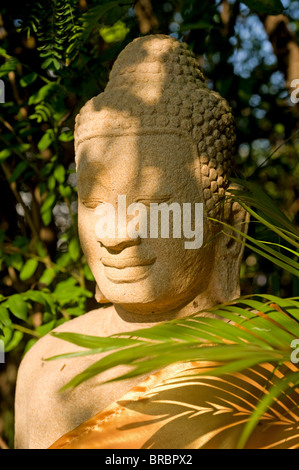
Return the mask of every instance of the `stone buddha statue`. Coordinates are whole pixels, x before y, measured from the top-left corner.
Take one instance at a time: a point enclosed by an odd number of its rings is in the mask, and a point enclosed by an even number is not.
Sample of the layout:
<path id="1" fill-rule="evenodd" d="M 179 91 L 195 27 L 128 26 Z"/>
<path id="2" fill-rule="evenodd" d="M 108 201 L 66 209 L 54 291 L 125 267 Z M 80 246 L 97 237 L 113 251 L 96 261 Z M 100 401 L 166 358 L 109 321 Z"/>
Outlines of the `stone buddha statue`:
<path id="1" fill-rule="evenodd" d="M 235 134 L 232 113 L 226 101 L 208 88 L 200 71 L 195 57 L 185 44 L 162 34 L 137 38 L 121 52 L 112 69 L 109 82 L 104 92 L 87 102 L 76 118 L 75 144 L 79 205 L 78 209 L 80 243 L 97 284 L 97 301 L 105 305 L 59 326 L 56 330 L 103 336 L 130 331 L 194 313 L 239 296 L 239 271 L 243 245 L 232 238 L 213 219 L 219 219 L 246 231 L 245 212 L 235 203 L 223 203 L 228 186 L 228 178 L 234 164 Z M 88 380 L 72 390 L 59 392 L 60 388 L 104 354 L 45 362 L 44 358 L 82 349 L 47 334 L 35 344 L 24 357 L 18 373 L 16 396 L 16 448 L 23 448 L 137 448 L 233 448 L 262 386 L 260 378 L 269 374 L 269 366 L 261 367 L 260 371 L 221 377 L 206 376 L 199 378 L 197 372 L 204 367 L 212 369 L 212 364 L 192 363 L 176 364 L 153 374 L 112 383 L 101 383 L 119 375 L 125 368 L 121 366 Z M 151 236 L 150 223 L 141 235 L 142 218 L 132 237 L 125 228 L 135 214 L 127 210 L 129 218 L 120 224 L 119 204 L 125 202 L 126 207 L 147 207 L 148 213 L 153 205 L 167 204 L 171 225 L 177 220 L 174 208 L 202 203 L 201 231 L 202 239 L 200 243 L 187 249 L 185 244 L 197 230 L 185 230 L 183 235 Z M 105 236 L 95 230 L 100 209 L 115 208 L 114 220 L 122 230 Z M 189 217 L 194 227 L 195 211 Z M 254 446 L 258 441 L 256 435 L 250 443 Z M 160 219 L 160 232 L 164 222 Z"/>

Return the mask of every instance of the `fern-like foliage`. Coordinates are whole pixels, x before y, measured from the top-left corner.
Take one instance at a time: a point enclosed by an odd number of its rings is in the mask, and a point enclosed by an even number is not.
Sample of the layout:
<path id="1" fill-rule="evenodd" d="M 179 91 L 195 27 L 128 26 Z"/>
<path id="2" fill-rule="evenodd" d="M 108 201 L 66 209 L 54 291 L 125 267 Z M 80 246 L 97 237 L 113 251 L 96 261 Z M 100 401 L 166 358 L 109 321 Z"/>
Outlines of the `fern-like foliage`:
<path id="1" fill-rule="evenodd" d="M 66 63 L 66 57 L 65 52 L 67 48 L 75 26 L 79 13 L 76 0 L 44 0 L 46 1 L 35 3 L 32 7 L 31 12 L 22 26 L 22 30 L 28 34 L 35 34 L 38 42 L 38 49 L 40 53 L 40 57 L 43 58 L 42 68 L 49 69 L 59 70 L 62 65 Z"/>
<path id="2" fill-rule="evenodd" d="M 84 45 L 93 31 L 100 27 L 103 21 L 113 24 L 123 16 L 132 5 L 132 1 L 104 1 L 97 4 L 93 5 L 85 12 L 79 9 L 78 4 L 75 0 L 45 0 L 33 4 L 27 17 L 22 24 L 21 30 L 28 35 L 34 34 L 37 39 L 40 56 L 43 60 L 42 65 L 42 69 L 52 69 L 57 71 L 64 65 L 69 65 L 78 55 L 80 51 L 84 51 Z"/>

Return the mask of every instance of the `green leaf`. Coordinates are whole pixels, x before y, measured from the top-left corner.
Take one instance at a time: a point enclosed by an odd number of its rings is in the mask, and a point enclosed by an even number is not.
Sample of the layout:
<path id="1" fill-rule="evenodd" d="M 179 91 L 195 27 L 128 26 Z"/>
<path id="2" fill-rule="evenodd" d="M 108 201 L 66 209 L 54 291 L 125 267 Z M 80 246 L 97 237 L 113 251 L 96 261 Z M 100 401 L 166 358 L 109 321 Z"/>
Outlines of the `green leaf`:
<path id="1" fill-rule="evenodd" d="M 54 319 L 47 323 L 40 326 L 36 328 L 36 331 L 42 336 L 43 336 L 48 333 L 55 327 L 56 319 Z"/>
<path id="2" fill-rule="evenodd" d="M 32 290 L 28 290 L 23 294 L 23 298 L 26 300 L 30 300 L 41 304 L 44 305 L 46 305 L 46 296 L 48 296 L 49 295 L 41 291 Z"/>
<path id="3" fill-rule="evenodd" d="M 43 176 L 48 176 L 53 170 L 53 166 L 54 166 L 53 162 L 51 162 L 47 163 L 42 169 L 41 174 Z"/>
<path id="4" fill-rule="evenodd" d="M 33 72 L 21 78 L 20 83 L 20 84 L 22 87 L 26 87 L 34 82 L 38 76 L 35 72 Z"/>
<path id="5" fill-rule="evenodd" d="M 46 149 L 51 145 L 55 138 L 53 129 L 47 129 L 43 136 L 38 143 L 38 148 L 41 152 L 42 151 Z"/>
<path id="6" fill-rule="evenodd" d="M 11 154 L 11 150 L 9 149 L 5 149 L 1 151 L 0 152 L 0 163 L 6 160 Z"/>
<path id="7" fill-rule="evenodd" d="M 242 431 L 237 445 L 237 449 L 243 448 L 254 429 L 258 423 L 260 418 L 269 407 L 274 402 L 275 398 L 279 396 L 284 390 L 290 389 L 299 385 L 299 371 L 289 374 L 278 381 L 272 386 L 268 393 L 263 395 L 259 403 L 252 413 L 249 420 Z"/>
<path id="8" fill-rule="evenodd" d="M 9 260 L 9 264 L 15 268 L 16 270 L 20 271 L 23 265 L 23 259 L 22 255 L 18 253 L 13 253 L 15 254 L 10 255 Z"/>
<path id="9" fill-rule="evenodd" d="M 49 225 L 52 219 L 52 209 L 49 209 L 45 211 L 41 214 L 42 216 L 42 220 L 44 225 L 47 226 Z"/>
<path id="10" fill-rule="evenodd" d="M 42 69 L 54 68 L 55 70 L 59 70 L 61 67 L 59 61 L 54 57 L 53 57 L 46 59 L 42 64 Z M 53 65 L 53 67 L 49 67 L 52 65 Z"/>
<path id="11" fill-rule="evenodd" d="M 99 349 L 103 351 L 140 344 L 142 342 L 134 339 L 118 338 L 114 338 L 112 342 L 111 337 L 100 337 L 88 335 L 84 335 L 75 333 L 53 332 L 52 335 L 58 338 L 69 342 L 76 345 L 84 348 Z"/>
<path id="12" fill-rule="evenodd" d="M 231 361 L 235 359 L 248 358 L 248 352 L 245 347 L 237 346 L 223 346 L 201 347 L 195 344 L 191 347 L 190 344 L 173 344 L 171 351 L 171 360 L 169 356 L 169 344 L 163 343 L 155 345 L 139 345 L 113 352 L 99 360 L 76 376 L 60 390 L 65 390 L 71 387 L 75 387 L 84 381 L 106 370 L 121 364 L 126 365 L 133 365 L 135 369 L 130 372 L 130 377 L 136 376 L 142 374 L 147 373 L 158 368 L 162 368 L 172 363 L 189 360 L 194 361 Z M 280 360 L 283 356 L 272 351 L 264 351 L 248 347 L 255 355 L 256 363 L 263 361 L 272 360 L 276 357 Z M 127 374 L 121 378 L 128 378 Z M 140 358 L 147 358 L 142 360 Z"/>
<path id="13" fill-rule="evenodd" d="M 82 37 L 86 40 L 94 27 L 96 27 L 99 23 L 101 18 L 110 10 L 118 7 L 119 1 L 112 1 L 101 5 L 98 5 L 90 9 L 90 10 L 83 14 L 82 19 L 82 24 L 83 30 Z M 128 7 L 129 9 L 129 4 Z"/>
<path id="14" fill-rule="evenodd" d="M 18 318 L 22 320 L 27 320 L 27 314 L 28 308 L 26 303 L 23 299 L 20 294 L 14 294 L 8 299 L 7 304 L 12 313 Z"/>
<path id="15" fill-rule="evenodd" d="M 12 350 L 20 343 L 23 338 L 23 333 L 19 331 L 14 331 L 12 337 L 8 342 L 5 347 L 5 351 L 8 352 Z"/>
<path id="16" fill-rule="evenodd" d="M 50 191 L 51 189 L 51 191 L 55 188 L 56 184 L 56 180 L 53 174 L 49 176 L 48 181 L 48 187 Z"/>
<path id="17" fill-rule="evenodd" d="M 0 56 L 1 56 L 8 59 L 8 58 L 12 57 L 6 53 L 8 52 L 4 49 L 5 48 L 0 47 Z"/>
<path id="18" fill-rule="evenodd" d="M 74 238 L 70 241 L 68 249 L 70 256 L 73 261 L 77 261 L 79 257 L 80 253 L 80 247 L 79 242 L 77 238 Z"/>
<path id="19" fill-rule="evenodd" d="M 86 312 L 86 308 L 85 310 L 84 306 L 77 306 L 75 307 L 71 307 L 66 309 L 66 313 L 70 316 L 79 316 L 85 313 Z"/>
<path id="20" fill-rule="evenodd" d="M 209 22 L 204 20 L 200 20 L 200 21 L 193 23 L 184 23 L 180 26 L 180 30 L 182 31 L 195 30 L 203 29 L 205 30 L 213 27 L 213 24 Z"/>
<path id="21" fill-rule="evenodd" d="M 54 206 L 56 202 L 56 197 L 55 193 L 51 192 L 47 195 L 47 196 L 41 208 L 41 214 L 43 222 L 46 226 L 51 222 L 52 218 L 52 211 Z"/>
<path id="22" fill-rule="evenodd" d="M 69 253 L 63 253 L 62 256 L 61 254 L 57 260 L 57 265 L 63 267 L 65 267 L 70 263 L 71 259 Z"/>
<path id="23" fill-rule="evenodd" d="M 28 99 L 28 104 L 31 105 L 39 103 L 42 101 L 46 100 L 51 93 L 57 88 L 57 85 L 54 83 L 50 83 L 46 85 L 45 85 L 37 91 L 37 92 L 30 96 L 29 101 Z"/>
<path id="24" fill-rule="evenodd" d="M 85 278 L 90 281 L 94 281 L 95 279 L 88 265 L 86 264 L 85 263 L 83 270 Z"/>
<path id="25" fill-rule="evenodd" d="M 59 191 L 62 197 L 67 198 L 71 197 L 72 191 L 70 186 L 64 186 L 60 184 L 59 187 Z"/>
<path id="26" fill-rule="evenodd" d="M 20 273 L 20 280 L 25 281 L 30 278 L 32 277 L 36 270 L 38 265 L 38 261 L 36 259 L 32 258 L 28 260 L 27 260 L 24 265 Z"/>
<path id="27" fill-rule="evenodd" d="M 42 206 L 41 207 L 41 213 L 44 213 L 53 207 L 56 201 L 56 198 L 55 193 L 49 193 L 46 198 Z"/>
<path id="28" fill-rule="evenodd" d="M 40 279 L 39 278 L 39 282 L 47 285 L 51 284 L 54 279 L 56 275 L 56 273 L 55 269 L 51 268 L 47 268 L 43 273 Z"/>
<path id="29" fill-rule="evenodd" d="M 1 229 L 0 230 L 0 243 L 3 243 L 5 238 L 5 230 Z"/>
<path id="30" fill-rule="evenodd" d="M 65 179 L 65 167 L 64 169 L 63 165 L 57 165 L 54 171 L 54 176 L 59 183 L 63 183 Z"/>
<path id="31" fill-rule="evenodd" d="M 13 246 L 20 248 L 22 251 L 26 251 L 28 248 L 29 240 L 28 238 L 23 236 L 17 235 L 14 240 L 13 242 Z"/>
<path id="32" fill-rule="evenodd" d="M 77 280 L 71 277 L 68 280 L 59 282 L 56 287 L 53 293 L 54 296 L 57 300 L 61 306 L 69 304 L 77 303 L 80 299 L 84 299 L 92 296 L 91 292 L 83 288 L 76 285 Z"/>
<path id="33" fill-rule="evenodd" d="M 15 71 L 17 67 L 19 62 L 18 61 L 16 58 L 8 56 L 9 57 L 8 60 L 4 61 L 6 62 L 0 66 L 0 78 L 7 76 L 11 71 Z"/>
<path id="34" fill-rule="evenodd" d="M 43 182 L 39 184 L 40 195 L 42 196 L 45 192 L 46 190 L 46 186 L 45 182 Z"/>
<path id="35" fill-rule="evenodd" d="M 49 67 L 51 64 L 52 66 L 52 57 L 47 58 L 44 62 L 43 60 L 42 67 L 44 69 L 50 68 Z"/>
<path id="36" fill-rule="evenodd" d="M 101 36 L 104 40 L 106 43 L 110 43 L 123 41 L 130 30 L 123 21 L 119 20 L 112 26 L 101 26 L 99 32 Z"/>
<path id="37" fill-rule="evenodd" d="M 267 361 L 274 363 L 281 364 L 285 361 L 289 361 L 291 349 L 290 344 L 293 339 L 299 336 L 299 325 L 293 318 L 297 310 L 299 318 L 299 303 L 292 299 L 285 299 L 281 302 L 280 298 L 273 296 L 267 296 L 271 304 L 258 301 L 246 296 L 230 303 L 214 307 L 210 311 L 225 318 L 230 319 L 231 323 L 224 322 L 215 318 L 200 317 L 200 313 L 188 317 L 159 324 L 151 328 L 145 328 L 116 335 L 105 338 L 78 335 L 74 333 L 54 333 L 57 337 L 90 349 L 64 355 L 65 358 L 102 352 L 115 349 L 116 351 L 101 359 L 70 381 L 63 389 L 74 386 L 104 371 L 120 364 L 129 365 L 133 367 L 129 372 L 113 380 L 124 379 L 151 372 L 176 362 L 189 361 L 216 361 L 224 364 L 213 370 L 213 375 L 239 371 Z M 128 340 L 125 344 L 120 344 L 122 339 Z M 134 345 L 133 340 L 140 343 Z"/>
<path id="38" fill-rule="evenodd" d="M 245 245 L 253 251 L 260 255 L 264 257 L 281 268 L 286 270 L 295 275 L 295 276 L 299 276 L 299 263 L 295 262 L 290 258 L 285 256 L 281 253 L 279 251 L 273 250 L 265 244 L 242 232 L 234 227 L 229 225 L 222 221 L 217 221 L 216 219 L 210 218 L 210 220 L 220 223 L 229 228 L 240 235 L 241 235 L 241 238 L 237 238 L 230 234 L 229 236 L 237 242 Z M 253 245 L 250 244 L 243 241 L 242 237 L 250 241 L 254 244 L 260 248 L 257 248 Z"/>
<path id="39" fill-rule="evenodd" d="M 38 240 L 36 244 L 36 247 L 38 255 L 42 258 L 45 258 L 47 255 L 47 251 L 45 247 L 45 246 L 41 240 Z"/>
<path id="40" fill-rule="evenodd" d="M 35 113 L 34 113 L 29 116 L 29 119 L 36 119 L 38 123 L 44 122 L 48 122 L 51 117 L 52 111 L 52 109 L 49 103 L 40 103 L 42 104 L 37 104 L 35 107 Z"/>
<path id="41" fill-rule="evenodd" d="M 7 309 L 1 306 L 0 307 L 0 323 L 4 326 L 9 328 L 10 326 L 11 328 L 11 323 L 12 323 Z"/>
<path id="42" fill-rule="evenodd" d="M 4 343 L 5 347 L 8 344 L 13 335 L 13 331 L 12 329 L 8 327 L 4 327 L 3 330 L 3 334 L 0 334 L 0 338 Z"/>
<path id="43" fill-rule="evenodd" d="M 27 342 L 24 350 L 24 354 L 26 354 L 29 350 L 37 341 L 37 339 L 35 338 L 33 338 L 31 339 Z"/>
<path id="44" fill-rule="evenodd" d="M 18 163 L 13 172 L 9 180 L 9 182 L 14 182 L 18 179 L 28 166 L 26 162 L 24 161 L 22 161 Z"/>
<path id="45" fill-rule="evenodd" d="M 74 140 L 74 135 L 72 131 L 66 131 L 68 132 L 64 132 L 60 134 L 59 139 L 62 142 L 69 142 Z"/>
<path id="46" fill-rule="evenodd" d="M 282 13 L 283 13 L 284 9 L 283 5 L 280 0 L 242 0 L 242 2 L 246 5 L 253 11 L 259 13 L 264 13 L 270 15 L 278 15 Z"/>
<path id="47" fill-rule="evenodd" d="M 295 237 L 299 237 L 299 231 L 280 210 L 272 200 L 261 188 L 258 184 L 242 179 L 237 179 L 231 178 L 232 182 L 245 188 L 245 191 L 241 189 L 230 189 L 230 193 L 242 204 L 246 204 L 245 208 L 257 218 L 271 230 L 274 228 L 278 227 L 282 230 L 287 231 Z M 259 210 L 262 216 L 253 211 L 248 206 L 254 207 Z M 283 237 L 283 232 L 274 231 Z"/>

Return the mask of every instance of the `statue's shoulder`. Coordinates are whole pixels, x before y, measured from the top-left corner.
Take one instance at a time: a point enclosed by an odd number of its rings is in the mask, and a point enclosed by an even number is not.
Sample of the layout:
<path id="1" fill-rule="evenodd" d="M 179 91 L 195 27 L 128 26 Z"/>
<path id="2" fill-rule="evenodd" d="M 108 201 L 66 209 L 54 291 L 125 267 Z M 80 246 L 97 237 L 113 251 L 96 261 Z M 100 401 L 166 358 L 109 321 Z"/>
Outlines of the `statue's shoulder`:
<path id="1" fill-rule="evenodd" d="M 52 336 L 50 332 L 38 340 L 26 353 L 21 362 L 18 372 L 16 387 L 15 414 L 16 418 L 16 448 L 40 447 L 43 443 L 41 436 L 50 443 L 55 439 L 48 435 L 47 427 L 51 420 L 54 431 L 56 427 L 56 412 L 61 416 L 65 413 L 63 424 L 67 423 L 67 417 L 71 412 L 76 416 L 76 410 L 81 408 L 76 401 L 76 392 L 74 395 L 75 399 L 68 401 L 69 407 L 65 405 L 61 406 L 61 399 L 59 393 L 59 389 L 85 368 L 94 360 L 93 356 L 76 357 L 66 360 L 61 359 L 50 361 L 44 360 L 50 357 L 66 353 L 82 350 L 80 347 Z M 105 325 L 111 313 L 111 307 L 102 307 L 59 325 L 53 331 L 59 332 L 70 332 L 90 335 L 105 336 Z M 97 402 L 98 408 L 102 407 Z M 82 405 L 81 409 L 86 409 Z M 63 428 L 64 432 L 68 429 Z"/>
<path id="2" fill-rule="evenodd" d="M 27 351 L 21 362 L 18 374 L 29 373 L 40 368 L 44 362 L 45 359 L 54 355 L 62 354 L 67 352 L 82 349 L 66 341 L 59 339 L 52 335 L 53 332 L 69 332 L 82 334 L 86 335 L 105 336 L 107 335 L 105 324 L 111 314 L 113 307 L 109 305 L 91 311 L 79 317 L 75 318 L 63 323 L 41 338 Z"/>

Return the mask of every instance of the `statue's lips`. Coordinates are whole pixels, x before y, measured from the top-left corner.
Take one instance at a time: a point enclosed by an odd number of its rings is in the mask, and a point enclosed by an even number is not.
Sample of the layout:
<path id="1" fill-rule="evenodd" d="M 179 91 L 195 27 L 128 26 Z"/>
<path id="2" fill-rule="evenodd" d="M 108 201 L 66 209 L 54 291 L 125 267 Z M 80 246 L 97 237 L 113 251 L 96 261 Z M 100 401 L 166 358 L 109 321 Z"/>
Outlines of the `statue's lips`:
<path id="1" fill-rule="evenodd" d="M 156 258 L 145 260 L 135 259 L 137 258 L 118 259 L 102 258 L 101 261 L 104 267 L 104 271 L 107 278 L 111 281 L 115 283 L 122 283 L 126 282 L 130 283 L 139 281 L 145 278 L 149 275 L 149 272 L 156 259 Z"/>
<path id="2" fill-rule="evenodd" d="M 102 264 L 106 267 L 114 268 L 118 269 L 122 269 L 136 267 L 147 266 L 151 265 L 155 262 L 156 258 L 146 260 L 142 260 L 134 258 L 120 259 L 112 259 L 103 257 L 101 260 Z"/>

